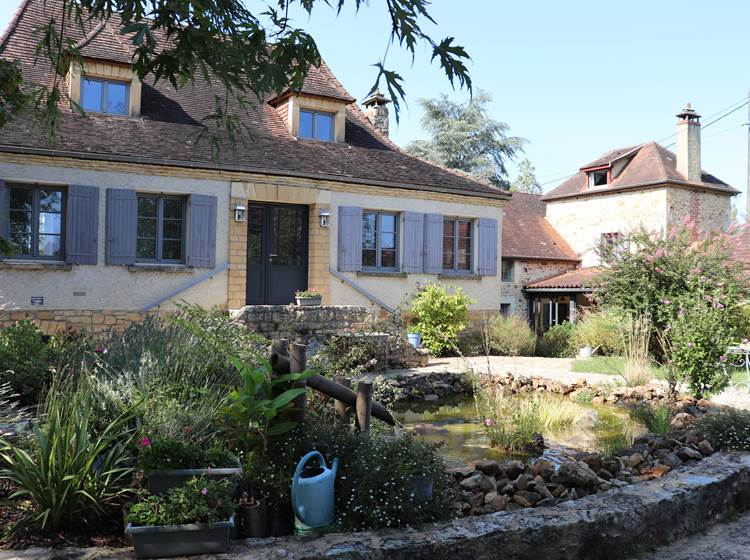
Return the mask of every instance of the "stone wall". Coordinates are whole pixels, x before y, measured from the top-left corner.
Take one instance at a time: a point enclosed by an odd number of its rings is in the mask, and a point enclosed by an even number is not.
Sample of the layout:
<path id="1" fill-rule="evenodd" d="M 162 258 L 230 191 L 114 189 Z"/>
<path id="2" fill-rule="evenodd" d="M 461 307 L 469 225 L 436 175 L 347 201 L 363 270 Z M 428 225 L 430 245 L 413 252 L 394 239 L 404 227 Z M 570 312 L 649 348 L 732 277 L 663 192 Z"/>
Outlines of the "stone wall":
<path id="1" fill-rule="evenodd" d="M 684 189 L 670 188 L 667 192 L 668 216 L 668 228 L 681 225 L 684 219 L 688 217 L 697 224 L 699 228 L 705 231 L 712 231 L 720 229 L 725 229 L 729 226 L 731 219 L 731 197 L 725 194 Z"/>
<path id="2" fill-rule="evenodd" d="M 132 323 L 143 320 L 149 313 L 137 312 L 125 310 L 46 310 L 36 311 L 32 310 L 16 311 L 10 311 L 0 310 L 0 329 L 10 326 L 23 319 L 31 319 L 36 323 L 45 335 L 50 336 L 63 331 L 68 327 L 77 329 L 93 335 L 100 335 L 111 331 L 120 332 Z"/>
<path id="3" fill-rule="evenodd" d="M 512 313 L 526 320 L 528 316 L 528 303 L 522 291 L 524 286 L 536 281 L 548 278 L 576 268 L 578 263 L 566 261 L 531 260 L 512 259 L 514 262 L 512 282 L 501 282 L 501 303 L 510 303 Z"/>

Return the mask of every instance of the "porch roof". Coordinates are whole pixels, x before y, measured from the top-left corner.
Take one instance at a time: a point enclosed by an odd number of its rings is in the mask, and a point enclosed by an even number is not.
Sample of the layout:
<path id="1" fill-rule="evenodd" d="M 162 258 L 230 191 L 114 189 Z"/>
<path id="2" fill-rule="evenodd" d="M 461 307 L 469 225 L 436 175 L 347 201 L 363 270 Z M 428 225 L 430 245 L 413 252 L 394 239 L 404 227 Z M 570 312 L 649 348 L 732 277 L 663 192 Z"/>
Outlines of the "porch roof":
<path id="1" fill-rule="evenodd" d="M 538 281 L 526 285 L 524 290 L 528 292 L 545 292 L 556 291 L 579 292 L 590 292 L 593 287 L 593 280 L 600 271 L 600 267 L 589 267 L 569 271 Z"/>

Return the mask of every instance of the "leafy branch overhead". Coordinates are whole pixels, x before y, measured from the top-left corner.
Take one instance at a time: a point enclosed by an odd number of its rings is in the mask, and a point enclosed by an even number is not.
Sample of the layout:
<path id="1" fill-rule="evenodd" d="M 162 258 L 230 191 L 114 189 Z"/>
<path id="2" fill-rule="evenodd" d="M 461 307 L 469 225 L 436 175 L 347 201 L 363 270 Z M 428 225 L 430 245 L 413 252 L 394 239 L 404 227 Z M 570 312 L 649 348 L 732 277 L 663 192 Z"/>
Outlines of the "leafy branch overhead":
<path id="1" fill-rule="evenodd" d="M 289 10 L 301 9 L 309 15 L 322 5 L 340 12 L 349 4 L 357 10 L 368 4 L 363 0 L 275 0 L 259 10 L 249 8 L 240 0 L 44 0 L 49 19 L 36 30 L 38 64 L 50 64 L 51 78 L 45 84 L 34 83 L 15 60 L 0 59 L 0 128 L 23 111 L 31 110 L 54 138 L 58 128 L 62 90 L 72 64 L 82 64 L 81 45 L 72 39 L 72 30 L 84 35 L 99 26 L 115 22 L 132 54 L 132 67 L 138 77 L 167 82 L 177 90 L 196 80 L 204 80 L 218 87 L 213 109 L 204 124 L 223 131 L 226 139 L 234 143 L 243 130 L 240 114 L 247 109 L 250 100 L 301 88 L 311 68 L 321 66 L 321 56 L 314 39 L 304 28 L 294 27 Z M 470 57 L 452 36 L 437 40 L 422 29 L 422 22 L 436 23 L 429 12 L 429 0 L 386 0 L 391 27 L 386 40 L 388 48 L 395 43 L 415 57 L 417 46 L 423 44 L 431 48 L 431 59 L 440 65 L 452 85 L 471 90 L 471 81 L 466 64 Z M 383 84 L 392 99 L 397 121 L 405 94 L 403 76 L 387 66 L 387 53 L 373 65 L 378 70 L 370 94 Z"/>

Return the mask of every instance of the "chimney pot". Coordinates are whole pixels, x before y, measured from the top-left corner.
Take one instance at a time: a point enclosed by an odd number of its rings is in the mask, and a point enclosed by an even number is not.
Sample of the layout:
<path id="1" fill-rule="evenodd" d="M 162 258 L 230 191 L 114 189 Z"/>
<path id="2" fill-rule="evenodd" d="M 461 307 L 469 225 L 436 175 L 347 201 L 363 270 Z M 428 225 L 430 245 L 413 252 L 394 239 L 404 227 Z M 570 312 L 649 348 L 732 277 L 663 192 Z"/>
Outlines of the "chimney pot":
<path id="1" fill-rule="evenodd" d="M 684 176 L 686 180 L 693 182 L 702 182 L 701 159 L 701 129 L 700 116 L 692 107 L 690 103 L 687 103 L 684 109 L 676 115 L 678 119 L 677 124 L 677 171 Z"/>
<path id="2" fill-rule="evenodd" d="M 377 89 L 363 102 L 365 109 L 364 113 L 378 131 L 386 137 L 389 135 L 389 111 L 387 105 L 391 101 L 387 98 Z"/>

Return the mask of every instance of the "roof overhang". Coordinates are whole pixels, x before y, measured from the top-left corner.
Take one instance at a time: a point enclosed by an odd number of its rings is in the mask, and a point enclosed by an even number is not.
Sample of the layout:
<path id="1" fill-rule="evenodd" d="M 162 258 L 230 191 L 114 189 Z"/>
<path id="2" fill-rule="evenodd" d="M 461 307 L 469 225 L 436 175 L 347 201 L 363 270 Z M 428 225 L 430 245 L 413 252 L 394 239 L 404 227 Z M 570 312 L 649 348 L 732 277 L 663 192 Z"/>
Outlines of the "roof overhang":
<path id="1" fill-rule="evenodd" d="M 502 254 L 501 257 L 503 259 L 526 260 L 543 261 L 560 262 L 566 262 L 577 263 L 581 262 L 581 259 L 576 257 L 562 257 L 540 256 L 523 255 L 507 254 Z"/>
<path id="2" fill-rule="evenodd" d="M 529 293 L 589 293 L 593 291 L 593 288 L 577 287 L 565 288 L 561 287 L 559 288 L 523 288 L 521 291 Z"/>
<path id="3" fill-rule="evenodd" d="M 740 191 L 729 186 L 723 187 L 706 183 L 698 183 L 668 179 L 665 178 L 657 180 L 629 185 L 592 189 L 550 197 L 546 196 L 542 198 L 543 201 L 548 202 L 566 199 L 591 197 L 632 191 L 674 187 L 692 190 L 713 192 L 717 194 L 722 194 L 728 196 L 734 196 L 740 193 Z"/>

